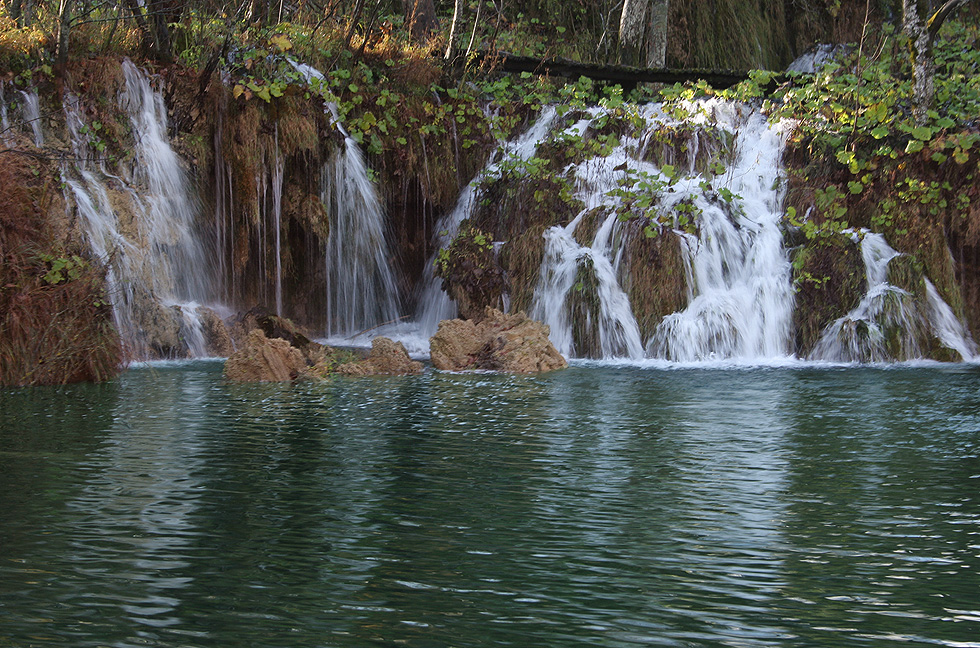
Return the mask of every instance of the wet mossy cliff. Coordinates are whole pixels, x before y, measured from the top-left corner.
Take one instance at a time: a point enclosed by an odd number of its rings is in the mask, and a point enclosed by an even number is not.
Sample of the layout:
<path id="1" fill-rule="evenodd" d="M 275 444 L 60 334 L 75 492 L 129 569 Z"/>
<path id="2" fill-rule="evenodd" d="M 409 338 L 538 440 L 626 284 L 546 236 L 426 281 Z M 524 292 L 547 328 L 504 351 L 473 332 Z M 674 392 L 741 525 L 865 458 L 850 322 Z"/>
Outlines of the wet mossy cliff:
<path id="1" fill-rule="evenodd" d="M 580 81 L 571 85 L 511 79 L 483 71 L 445 71 L 424 56 L 401 58 L 370 53 L 329 71 L 326 88 L 278 52 L 258 61 L 241 54 L 228 69 L 142 65 L 166 100 L 170 142 L 181 157 L 198 212 L 197 233 L 212 261 L 216 279 L 212 300 L 233 312 L 280 305 L 283 314 L 318 334 L 327 320 L 327 245 L 333 223 L 322 176 L 351 137 L 365 154 L 385 213 L 402 315 L 414 314 L 429 260 L 435 255 L 443 284 L 467 313 L 508 305 L 513 312 L 533 308 L 536 288 L 547 279 L 550 228 L 567 227 L 578 246 L 612 250 L 613 270 L 644 341 L 653 338 L 664 318 L 685 308 L 699 291 L 687 259 L 701 227 L 699 213 L 709 205 L 738 218 L 738 200 L 710 185 L 730 168 L 737 146 L 732 131 L 668 118 L 653 126 L 616 91 Z M 790 352 L 807 358 L 828 326 L 854 309 L 868 288 L 856 230 L 881 232 L 903 257 L 893 260 L 888 281 L 912 295 L 923 295 L 926 277 L 975 336 L 980 330 L 980 223 L 974 124 L 938 129 L 922 149 L 882 159 L 858 192 L 849 189 L 853 173 L 804 137 L 792 138 L 786 155 L 789 213 L 782 232 L 792 257 L 796 304 Z M 124 178 L 130 173 L 134 133 L 118 101 L 122 85 L 121 58 L 75 59 L 58 75 L 36 74 L 30 84 L 5 82 L 6 98 L 32 86 L 39 90 L 45 144 L 36 147 L 27 124 L 13 124 L 4 145 L 3 170 L 25 212 L 4 209 L 3 277 L 5 368 L 21 364 L 20 377 L 3 376 L 9 384 L 102 378 L 118 367 L 120 347 L 103 281 L 110 258 L 99 258 L 86 244 L 79 213 L 60 186 L 60 170 L 76 157 L 63 108 L 66 97 L 76 96 L 89 128 L 87 151 L 106 175 Z M 573 323 L 571 349 L 580 357 L 603 356 L 603 277 L 594 257 L 586 253 L 578 257 L 563 304 Z M 51 371 L 54 378 L 36 378 L 37 367 L 59 356 L 54 340 L 97 340 L 92 366 Z M 694 177 L 706 178 L 701 202 L 665 200 L 675 183 Z M 146 345 L 153 358 L 188 354 L 186 343 L 179 332 Z M 471 180 L 477 200 L 449 233 L 441 224 Z M 553 102 L 561 107 L 527 152 L 505 144 L 532 130 Z M 86 297 L 58 297 L 91 309 L 73 320 L 48 298 L 70 286 Z M 604 183 L 599 202 L 589 200 L 590 164 Z M 927 339 L 918 346 L 931 358 L 956 359 Z M 615 157 L 626 157 L 659 168 L 656 178 Z M 117 205 L 133 199 L 117 187 L 108 198 Z M 36 349 L 22 342 L 32 330 L 60 332 L 36 336 Z M 179 320 L 179 309 L 152 317 Z M 27 313 L 17 303 L 44 303 Z"/>

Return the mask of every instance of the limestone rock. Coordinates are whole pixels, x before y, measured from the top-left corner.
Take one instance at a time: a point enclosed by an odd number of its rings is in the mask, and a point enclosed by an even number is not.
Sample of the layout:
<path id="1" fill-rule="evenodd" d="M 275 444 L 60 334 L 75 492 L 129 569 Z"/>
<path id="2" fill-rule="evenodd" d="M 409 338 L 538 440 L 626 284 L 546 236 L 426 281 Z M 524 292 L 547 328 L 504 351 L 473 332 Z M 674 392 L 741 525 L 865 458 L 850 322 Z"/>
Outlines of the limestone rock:
<path id="1" fill-rule="evenodd" d="M 221 357 L 229 357 L 234 351 L 234 345 L 228 328 L 217 313 L 209 307 L 199 306 L 196 311 L 201 322 L 207 351 L 210 356 Z"/>
<path id="2" fill-rule="evenodd" d="M 363 361 L 346 363 L 337 368 L 338 373 L 352 376 L 375 375 L 410 375 L 422 373 L 423 367 L 421 363 L 411 360 L 402 342 L 395 342 L 385 337 L 378 337 L 373 339 L 370 355 Z"/>
<path id="3" fill-rule="evenodd" d="M 303 374 L 307 365 L 302 353 L 287 341 L 280 338 L 268 339 L 261 329 L 254 329 L 248 335 L 245 345 L 229 357 L 225 365 L 225 376 L 230 380 L 238 382 L 259 382 L 290 381 Z"/>
<path id="4" fill-rule="evenodd" d="M 438 331 L 430 340 L 431 361 L 437 369 L 455 371 L 479 369 L 518 373 L 535 373 L 567 367 L 567 362 L 549 340 L 550 327 L 527 317 L 526 313 L 505 314 L 498 310 L 488 308 L 484 319 L 478 323 L 468 320 L 445 320 L 440 323 Z"/>

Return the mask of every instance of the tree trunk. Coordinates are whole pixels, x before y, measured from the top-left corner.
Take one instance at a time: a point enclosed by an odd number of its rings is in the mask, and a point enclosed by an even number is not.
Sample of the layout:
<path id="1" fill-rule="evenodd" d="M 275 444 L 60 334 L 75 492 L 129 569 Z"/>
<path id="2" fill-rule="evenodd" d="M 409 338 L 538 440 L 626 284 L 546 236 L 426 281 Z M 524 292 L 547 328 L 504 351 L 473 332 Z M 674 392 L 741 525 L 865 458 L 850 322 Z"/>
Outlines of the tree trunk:
<path id="1" fill-rule="evenodd" d="M 632 66 L 661 68 L 665 66 L 669 0 L 625 0 L 622 9 L 619 38 L 619 59 L 622 64 Z"/>
<path id="2" fill-rule="evenodd" d="M 932 107 L 934 92 L 934 82 L 935 68 L 932 52 L 932 39 L 923 16 L 928 9 L 928 2 L 924 0 L 903 0 L 903 28 L 909 40 L 913 69 L 913 114 L 917 125 L 924 125 L 928 120 L 928 112 Z"/>
<path id="3" fill-rule="evenodd" d="M 166 0 L 151 0 L 147 5 L 149 17 L 149 23 L 153 38 L 155 51 L 159 60 L 165 64 L 172 63 L 171 43 L 168 24 L 175 4 Z"/>
<path id="4" fill-rule="evenodd" d="M 445 57 L 446 60 L 451 60 L 454 56 L 454 43 L 462 10 L 462 0 L 455 0 L 453 17 L 452 19 Z"/>
<path id="5" fill-rule="evenodd" d="M 405 24 L 413 41 L 421 41 L 427 38 L 432 31 L 438 27 L 438 23 L 433 0 L 404 0 Z"/>
<path id="6" fill-rule="evenodd" d="M 68 56 L 69 37 L 72 17 L 72 9 L 74 0 L 60 0 L 59 9 L 58 34 L 56 61 L 56 67 L 62 70 L 67 62 Z"/>
<path id="7" fill-rule="evenodd" d="M 934 41 L 945 19 L 958 9 L 967 4 L 970 0 L 947 0 L 936 12 L 931 14 L 932 4 L 929 0 L 903 0 L 903 28 L 910 42 L 910 50 L 913 68 L 913 115 L 917 125 L 924 125 L 929 121 L 928 112 L 933 109 L 935 90 L 935 65 L 933 53 Z"/>

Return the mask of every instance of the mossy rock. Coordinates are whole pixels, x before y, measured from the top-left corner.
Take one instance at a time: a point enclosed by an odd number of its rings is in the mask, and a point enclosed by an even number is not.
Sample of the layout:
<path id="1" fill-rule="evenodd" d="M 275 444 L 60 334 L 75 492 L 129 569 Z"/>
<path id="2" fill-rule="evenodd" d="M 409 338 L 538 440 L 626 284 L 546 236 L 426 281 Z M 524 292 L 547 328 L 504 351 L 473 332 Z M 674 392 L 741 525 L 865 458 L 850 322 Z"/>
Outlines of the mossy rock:
<path id="1" fill-rule="evenodd" d="M 599 323 L 602 316 L 599 292 L 599 283 L 592 258 L 585 255 L 579 262 L 573 287 L 567 294 L 565 304 L 572 325 L 573 353 L 576 357 L 593 358 L 602 358 L 602 352 L 599 331 Z"/>
<path id="2" fill-rule="evenodd" d="M 828 325 L 845 315 L 858 305 L 867 287 L 864 265 L 859 246 L 846 235 L 841 234 L 813 241 L 795 251 L 793 259 L 796 300 L 794 312 L 794 323 L 796 334 L 796 353 L 801 357 L 805 357 L 812 351 L 822 332 Z"/>
<path id="3" fill-rule="evenodd" d="M 922 300 L 926 295 L 925 276 L 922 263 L 912 255 L 902 254 L 895 257 L 889 261 L 887 271 L 887 282 L 892 285 L 914 295 Z"/>
<path id="4" fill-rule="evenodd" d="M 674 230 L 662 229 L 653 237 L 647 235 L 647 222 L 641 219 L 634 219 L 624 225 L 623 242 L 623 257 L 620 264 L 618 280 L 629 298 L 642 339 L 649 339 L 665 316 L 684 309 L 688 302 L 688 291 L 681 237 Z"/>
<path id="5" fill-rule="evenodd" d="M 539 275 L 545 249 L 544 231 L 548 228 L 542 225 L 538 225 L 507 241 L 501 248 L 499 262 L 507 273 L 512 311 L 529 310 Z"/>

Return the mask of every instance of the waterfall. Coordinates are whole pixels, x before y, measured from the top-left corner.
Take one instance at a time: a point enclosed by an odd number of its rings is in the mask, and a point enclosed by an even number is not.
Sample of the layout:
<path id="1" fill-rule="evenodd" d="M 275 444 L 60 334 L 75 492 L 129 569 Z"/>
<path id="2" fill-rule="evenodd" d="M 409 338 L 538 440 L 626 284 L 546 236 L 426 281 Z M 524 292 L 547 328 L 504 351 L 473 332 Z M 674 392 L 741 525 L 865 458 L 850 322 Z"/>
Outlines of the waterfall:
<path id="1" fill-rule="evenodd" d="M 685 362 L 712 359 L 766 360 L 790 355 L 793 301 L 791 270 L 780 224 L 782 218 L 781 157 L 785 140 L 784 128 L 770 125 L 763 115 L 736 104 L 711 102 L 710 109 L 719 126 L 734 135 L 734 158 L 726 171 L 711 181 L 712 192 L 729 191 L 737 197 L 730 203 L 708 199 L 699 178 L 689 178 L 669 200 L 673 205 L 689 197 L 700 212 L 698 234 L 683 233 L 683 247 L 690 270 L 691 301 L 686 309 L 666 317 L 646 347 L 650 356 Z"/>
<path id="2" fill-rule="evenodd" d="M 335 126 L 343 137 L 343 144 L 321 170 L 320 185 L 321 201 L 331 217 L 326 254 L 327 314 L 326 333 L 327 338 L 348 338 L 366 330 L 398 320 L 400 315 L 400 296 L 392 265 L 393 254 L 387 239 L 385 212 L 362 151 L 358 144 L 344 127 L 334 104 L 326 100 L 326 109 L 331 115 Z M 325 95 L 325 77 L 320 71 L 306 64 L 287 59 L 289 64 L 302 76 L 306 84 L 315 91 Z"/>
<path id="3" fill-rule="evenodd" d="M 22 116 L 25 123 L 30 125 L 33 138 L 33 142 L 36 147 L 42 147 L 44 144 L 44 138 L 42 128 L 38 94 L 35 90 L 19 92 L 23 100 L 22 109 Z"/>
<path id="4" fill-rule="evenodd" d="M 646 124 L 637 135 L 623 135 L 618 147 L 607 156 L 590 158 L 574 167 L 578 197 L 586 207 L 569 225 L 552 227 L 545 233 L 546 250 L 535 293 L 532 315 L 550 325 L 552 341 L 563 354 L 576 356 L 639 358 L 650 357 L 686 362 L 714 359 L 760 360 L 788 356 L 792 317 L 791 265 L 782 243 L 781 157 L 785 136 L 782 127 L 769 125 L 763 115 L 737 104 L 713 100 L 694 105 L 695 119 L 683 125 L 696 130 L 684 147 L 671 147 L 657 165 L 644 152 L 661 128 L 678 125 L 657 106 L 646 106 L 641 115 Z M 673 235 L 680 237 L 688 294 L 688 307 L 665 317 L 649 340 L 643 340 L 622 282 L 624 276 L 623 251 L 631 236 L 619 211 L 624 203 L 619 188 L 627 173 L 642 174 L 662 188 L 651 199 L 662 213 L 693 213 L 694 226 L 684 227 L 675 215 Z M 730 141 L 724 172 L 719 175 L 697 172 L 702 136 L 696 129 L 710 129 Z M 577 231 L 587 216 L 599 222 L 591 241 L 583 242 Z M 565 130 L 568 134 L 582 133 L 604 113 L 596 108 L 589 117 Z M 678 172 L 682 167 L 691 170 L 686 176 Z"/>
<path id="5" fill-rule="evenodd" d="M 65 102 L 65 113 L 75 159 L 61 169 L 68 196 L 79 214 L 88 243 L 94 254 L 108 264 L 109 296 L 113 304 L 115 319 L 128 355 L 134 359 L 188 354 L 194 356 L 207 355 L 199 312 L 202 303 L 210 302 L 213 295 L 210 266 L 196 226 L 197 207 L 188 190 L 189 184 L 178 156 L 169 145 L 165 106 L 161 94 L 153 90 L 146 76 L 127 59 L 122 66 L 125 84 L 118 101 L 130 118 L 134 140 L 132 163 L 119 175 L 111 174 L 93 143 L 77 99 L 69 95 Z"/>
<path id="6" fill-rule="evenodd" d="M 11 146 L 14 141 L 13 131 L 14 126 L 11 122 L 10 108 L 19 109 L 20 117 L 20 128 L 29 127 L 32 143 L 39 148 L 44 145 L 44 136 L 42 126 L 39 97 L 36 89 L 24 90 L 15 92 L 16 99 L 12 100 L 9 106 L 7 98 L 6 82 L 0 81 L 0 137 L 6 146 Z"/>
<path id="7" fill-rule="evenodd" d="M 327 307 L 326 336 L 331 337 L 354 335 L 369 328 L 396 320 L 399 316 L 399 294 L 391 263 L 391 253 L 386 237 L 385 213 L 361 150 L 357 144 L 341 127 L 344 138 L 343 145 L 324 166 L 321 173 L 321 199 L 331 217 L 326 257 Z"/>
<path id="8" fill-rule="evenodd" d="M 460 224 L 473 215 L 480 198 L 479 185 L 485 180 L 499 177 L 502 163 L 515 160 L 529 160 L 535 153 L 539 145 L 548 135 L 557 117 L 555 106 L 546 106 L 530 128 L 512 141 L 500 143 L 498 152 L 463 190 L 453 210 L 440 219 L 435 227 L 434 254 L 426 261 L 416 316 L 420 334 L 428 337 L 434 334 L 441 320 L 455 317 L 457 313 L 455 305 L 447 293 L 442 290 L 441 280 L 435 276 L 434 268 L 438 250 L 447 247 L 458 233 Z"/>
<path id="9" fill-rule="evenodd" d="M 831 324 L 824 330 L 811 355 L 811 359 L 835 362 L 879 362 L 925 358 L 930 339 L 935 339 L 944 347 L 956 352 L 962 360 L 971 360 L 977 355 L 977 347 L 962 324 L 928 278 L 922 277 L 924 295 L 917 295 L 888 282 L 889 264 L 902 255 L 889 246 L 882 234 L 862 232 L 860 236 L 861 253 L 865 268 L 867 291 L 857 306 L 848 313 Z"/>

